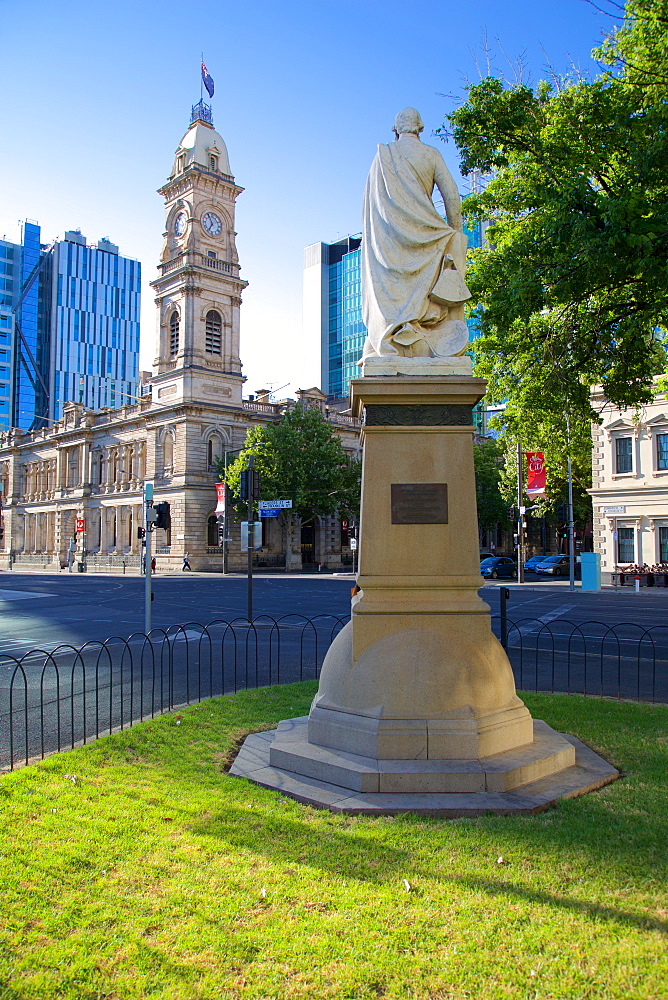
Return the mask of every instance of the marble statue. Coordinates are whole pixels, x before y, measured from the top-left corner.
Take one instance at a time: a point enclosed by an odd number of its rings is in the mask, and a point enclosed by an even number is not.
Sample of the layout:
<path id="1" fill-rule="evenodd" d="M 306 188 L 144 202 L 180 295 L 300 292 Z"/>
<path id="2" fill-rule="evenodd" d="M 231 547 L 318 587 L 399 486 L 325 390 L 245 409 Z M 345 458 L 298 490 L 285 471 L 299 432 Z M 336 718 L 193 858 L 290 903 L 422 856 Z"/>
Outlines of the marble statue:
<path id="1" fill-rule="evenodd" d="M 465 284 L 467 238 L 462 232 L 461 201 L 456 185 L 438 149 L 423 143 L 419 133 L 425 128 L 416 109 L 406 108 L 396 116 L 394 126 L 395 142 L 380 145 L 369 173 L 364 197 L 362 255 L 362 296 L 363 318 L 368 332 L 361 363 L 375 357 L 443 358 L 461 355 L 467 348 L 468 336 L 463 303 L 471 296 Z M 443 219 L 431 200 L 435 186 L 444 200 L 447 222 Z"/>

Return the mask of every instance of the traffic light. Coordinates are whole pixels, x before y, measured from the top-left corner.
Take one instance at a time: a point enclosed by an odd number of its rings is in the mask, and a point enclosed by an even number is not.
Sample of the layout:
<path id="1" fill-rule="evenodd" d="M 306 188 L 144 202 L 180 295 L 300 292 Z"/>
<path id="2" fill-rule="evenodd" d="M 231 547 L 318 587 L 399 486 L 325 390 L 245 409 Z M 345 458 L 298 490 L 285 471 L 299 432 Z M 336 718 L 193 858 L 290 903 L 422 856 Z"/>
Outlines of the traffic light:
<path id="1" fill-rule="evenodd" d="M 137 535 L 138 539 L 144 539 L 145 537 L 145 528 L 141 526 L 138 526 L 137 531 Z"/>
<path id="2" fill-rule="evenodd" d="M 563 503 L 559 505 L 558 504 L 556 512 L 558 522 L 566 522 L 568 519 L 568 504 Z"/>
<path id="3" fill-rule="evenodd" d="M 217 525 L 217 533 L 218 545 L 222 547 L 224 544 L 225 538 L 225 534 L 224 521 L 221 519 L 219 519 Z"/>
<path id="4" fill-rule="evenodd" d="M 155 522 L 155 527 L 165 529 L 163 530 L 168 530 L 170 526 L 170 506 L 169 502 L 165 501 L 155 505 L 154 508 L 157 516 Z"/>
<path id="5" fill-rule="evenodd" d="M 246 469 L 241 471 L 240 492 L 240 500 L 254 502 L 261 498 L 260 485 L 260 474 L 258 470 L 252 469 Z"/>

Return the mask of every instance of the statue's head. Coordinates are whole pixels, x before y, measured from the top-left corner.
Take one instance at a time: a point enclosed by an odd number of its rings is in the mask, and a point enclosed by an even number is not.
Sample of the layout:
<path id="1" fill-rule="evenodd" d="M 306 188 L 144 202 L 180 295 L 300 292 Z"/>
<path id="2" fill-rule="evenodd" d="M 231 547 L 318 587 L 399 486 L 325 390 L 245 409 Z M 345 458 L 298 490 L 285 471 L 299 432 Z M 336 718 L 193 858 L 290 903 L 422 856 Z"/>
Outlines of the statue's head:
<path id="1" fill-rule="evenodd" d="M 404 108 L 396 117 L 393 126 L 393 130 L 397 138 L 404 133 L 412 133 L 418 135 L 425 128 L 419 113 L 415 108 Z"/>

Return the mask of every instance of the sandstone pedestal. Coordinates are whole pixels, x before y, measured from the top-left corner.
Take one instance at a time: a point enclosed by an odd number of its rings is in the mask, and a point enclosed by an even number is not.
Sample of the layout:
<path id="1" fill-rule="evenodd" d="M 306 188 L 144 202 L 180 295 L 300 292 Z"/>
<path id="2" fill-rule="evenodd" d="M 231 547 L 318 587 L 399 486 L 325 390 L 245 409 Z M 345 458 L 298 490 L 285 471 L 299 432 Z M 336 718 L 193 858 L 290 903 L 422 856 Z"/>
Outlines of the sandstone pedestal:
<path id="1" fill-rule="evenodd" d="M 307 801 L 354 812 L 432 811 L 446 815 L 495 811 L 510 812 L 540 809 L 561 794 L 577 794 L 614 779 L 616 771 L 581 747 L 578 761 L 576 742 L 533 720 L 516 693 L 510 662 L 491 630 L 489 608 L 477 594 L 481 586 L 472 441 L 472 406 L 484 395 L 485 381 L 463 373 L 366 376 L 352 383 L 353 410 L 364 417 L 364 451 L 358 594 L 353 601 L 352 620 L 336 638 L 323 664 L 319 688 L 308 719 L 283 722 L 274 734 L 250 737 L 231 771 Z M 523 794 L 510 803 L 502 797 L 521 789 Z M 451 796 L 467 798 L 467 803 L 447 801 Z"/>

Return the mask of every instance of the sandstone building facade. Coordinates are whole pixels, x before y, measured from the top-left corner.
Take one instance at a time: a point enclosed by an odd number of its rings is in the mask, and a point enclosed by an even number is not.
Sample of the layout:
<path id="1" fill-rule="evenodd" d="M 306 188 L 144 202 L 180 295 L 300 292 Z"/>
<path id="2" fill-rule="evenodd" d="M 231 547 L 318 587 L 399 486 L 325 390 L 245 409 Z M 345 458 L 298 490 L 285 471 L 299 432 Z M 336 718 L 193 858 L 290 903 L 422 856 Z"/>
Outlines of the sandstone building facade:
<path id="1" fill-rule="evenodd" d="M 593 467 L 591 496 L 593 501 L 594 529 L 594 550 L 600 552 L 603 581 L 610 582 L 611 573 L 636 565 L 668 564 L 668 396 L 658 391 L 652 403 L 637 411 L 623 411 L 606 402 L 600 394 L 592 396 L 592 403 L 601 414 L 602 424 L 593 426 Z"/>
<path id="2" fill-rule="evenodd" d="M 225 142 L 214 129 L 209 106 L 201 102 L 193 108 L 191 125 L 179 144 L 170 176 L 160 191 L 165 200 L 166 222 L 158 276 L 153 283 L 157 309 L 156 353 L 152 377 L 145 379 L 144 393 L 131 404 L 114 409 L 91 410 L 76 402 L 65 403 L 62 418 L 48 429 L 26 432 L 13 428 L 0 435 L 0 482 L 2 486 L 3 537 L 0 564 L 3 568 L 58 568 L 74 562 L 90 570 L 116 567 L 139 571 L 142 549 L 137 530 L 143 523 L 143 485 L 153 481 L 155 502 L 170 502 L 171 529 L 156 530 L 152 539 L 159 569 L 179 569 L 186 552 L 194 570 L 222 570 L 223 554 L 217 543 L 215 460 L 242 447 L 250 425 L 277 421 L 293 400 L 272 404 L 268 395 L 250 400 L 242 398 L 243 377 L 240 356 L 240 305 L 244 287 L 235 244 L 235 202 L 242 190 L 232 176 Z M 326 518 L 302 529 L 296 523 L 292 543 L 292 568 L 299 568 L 304 560 L 337 568 L 352 561 L 336 518 Z M 355 418 L 327 409 L 325 395 L 314 389 L 298 393 L 298 405 L 320 407 L 351 454 L 359 449 L 359 426 Z M 280 565 L 285 557 L 281 532 L 275 522 L 264 525 L 263 547 L 257 554 L 258 565 Z M 239 526 L 231 524 L 229 569 L 242 568 L 246 557 L 240 553 Z"/>

